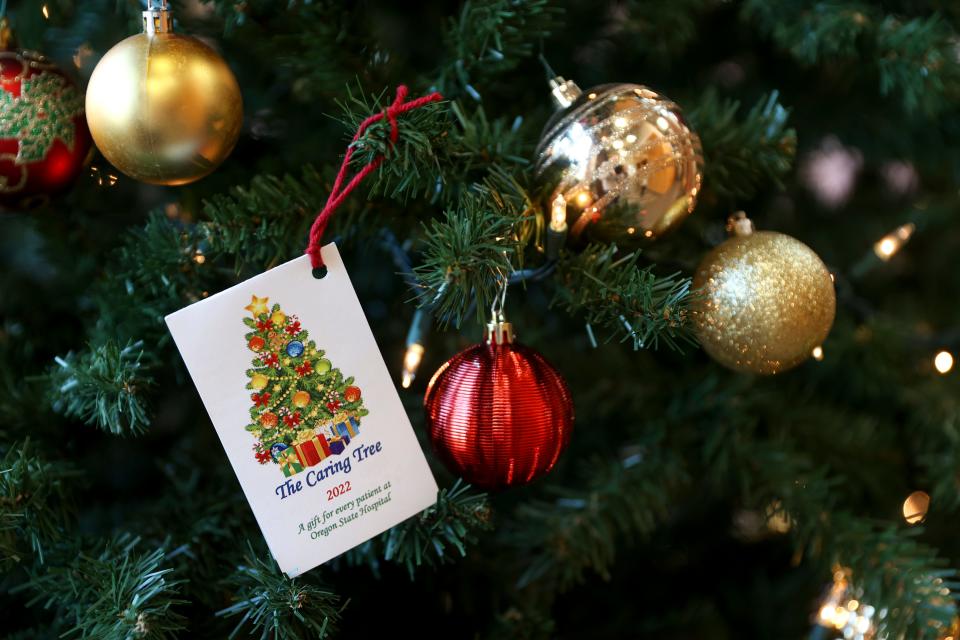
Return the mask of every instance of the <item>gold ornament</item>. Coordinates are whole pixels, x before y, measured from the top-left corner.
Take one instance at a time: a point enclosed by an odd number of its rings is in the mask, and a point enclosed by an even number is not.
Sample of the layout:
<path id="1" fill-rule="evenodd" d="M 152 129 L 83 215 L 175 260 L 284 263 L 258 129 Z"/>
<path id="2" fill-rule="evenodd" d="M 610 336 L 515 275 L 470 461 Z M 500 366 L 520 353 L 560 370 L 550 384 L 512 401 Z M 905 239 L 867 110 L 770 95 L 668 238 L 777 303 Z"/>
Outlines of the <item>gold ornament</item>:
<path id="1" fill-rule="evenodd" d="M 272 314 L 270 319 L 272 324 L 276 327 L 282 327 L 286 320 L 286 316 L 283 312 L 278 310 Z"/>
<path id="2" fill-rule="evenodd" d="M 268 378 L 261 374 L 254 374 L 251 378 L 251 387 L 256 390 L 261 390 L 265 388 L 268 384 Z"/>
<path id="3" fill-rule="evenodd" d="M 128 176 L 144 182 L 165 185 L 181 185 L 195 181 L 211 173 L 231 152 L 239 136 L 243 118 L 243 105 L 237 81 L 223 59 L 210 47 L 195 38 L 170 32 L 172 21 L 164 0 L 159 0 L 163 8 L 144 11 L 144 33 L 129 37 L 111 48 L 97 65 L 90 78 L 86 96 L 87 121 L 94 141 L 107 160 Z"/>
<path id="4" fill-rule="evenodd" d="M 311 398 L 308 392 L 302 390 L 295 393 L 292 399 L 294 406 L 300 408 L 306 407 L 309 403 Z"/>
<path id="5" fill-rule="evenodd" d="M 544 211 L 555 211 L 558 206 L 566 206 L 566 219 L 571 240 L 585 239 L 631 246 L 654 240 L 675 227 L 693 211 L 701 187 L 703 158 L 699 138 L 686 124 L 676 104 L 644 86 L 626 83 L 602 85 L 583 93 L 574 82 L 557 77 L 551 81 L 555 103 L 564 108 L 547 123 L 535 153 L 535 170 Z"/>
<path id="6" fill-rule="evenodd" d="M 809 247 L 788 235 L 772 232 L 752 232 L 752 224 L 743 214 L 731 218 L 731 229 L 735 235 L 708 253 L 697 268 L 692 285 L 703 293 L 693 313 L 697 335 L 705 351 L 721 364 L 735 370 L 764 374 L 774 374 L 791 368 L 806 360 L 828 335 L 834 319 L 836 303 L 833 281 L 825 265 Z"/>

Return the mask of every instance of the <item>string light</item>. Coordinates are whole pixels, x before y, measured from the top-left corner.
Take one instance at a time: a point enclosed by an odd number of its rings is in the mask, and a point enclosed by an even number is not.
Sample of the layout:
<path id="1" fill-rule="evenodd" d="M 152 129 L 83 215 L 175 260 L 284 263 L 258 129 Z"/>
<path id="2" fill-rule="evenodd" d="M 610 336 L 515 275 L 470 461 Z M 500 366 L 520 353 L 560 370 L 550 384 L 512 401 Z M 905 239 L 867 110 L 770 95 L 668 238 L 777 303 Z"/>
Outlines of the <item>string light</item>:
<path id="1" fill-rule="evenodd" d="M 43 15 L 45 19 L 49 19 L 49 11 L 48 6 L 44 3 L 41 10 Z"/>
<path id="2" fill-rule="evenodd" d="M 551 213 L 550 229 L 561 234 L 567 230 L 567 205 L 566 200 L 562 193 L 558 193 L 552 202 Z"/>
<path id="3" fill-rule="evenodd" d="M 404 389 L 409 388 L 415 378 L 425 352 L 425 344 L 432 322 L 432 315 L 423 309 L 417 309 L 413 316 L 406 340 L 406 349 L 403 360 L 401 384 Z"/>
<path id="4" fill-rule="evenodd" d="M 934 359 L 934 366 L 938 373 L 943 375 L 948 373 L 952 370 L 954 363 L 954 359 L 951 353 L 944 350 L 937 353 Z"/>
<path id="5" fill-rule="evenodd" d="M 885 236 L 875 243 L 874 248 L 875 253 L 882 261 L 887 261 L 893 257 L 909 240 L 913 234 L 916 228 L 913 223 L 908 223 L 899 227 Z"/>
<path id="6" fill-rule="evenodd" d="M 415 377 L 423 356 L 425 349 L 423 345 L 418 343 L 413 343 L 407 346 L 403 362 L 403 366 L 402 379 L 401 383 L 403 388 L 409 388 Z"/>
<path id="7" fill-rule="evenodd" d="M 915 491 L 908 496 L 903 504 L 902 510 L 905 521 L 909 524 L 913 525 L 918 524 L 924 521 L 928 512 L 930 503 L 930 497 L 926 492 L 920 491 Z"/>
<path id="8" fill-rule="evenodd" d="M 194 255 L 193 259 L 196 264 L 200 265 L 204 264 L 206 259 L 204 253 L 199 249 L 197 249 Z"/>
<path id="9" fill-rule="evenodd" d="M 822 361 L 824 358 L 824 351 L 822 346 L 816 346 L 812 351 L 812 357 L 817 361 Z"/>
<path id="10" fill-rule="evenodd" d="M 817 614 L 817 621 L 821 626 L 834 629 L 841 632 L 843 637 L 848 640 L 867 640 L 873 637 L 873 618 L 876 613 L 875 607 L 863 603 L 856 598 L 852 591 L 848 577 L 849 569 L 837 568 L 834 573 L 834 581 L 832 586 Z"/>
<path id="11" fill-rule="evenodd" d="M 98 166 L 92 166 L 90 169 L 90 175 L 96 182 L 98 186 L 102 186 L 111 187 L 117 184 L 118 178 L 116 175 L 104 172 Z"/>

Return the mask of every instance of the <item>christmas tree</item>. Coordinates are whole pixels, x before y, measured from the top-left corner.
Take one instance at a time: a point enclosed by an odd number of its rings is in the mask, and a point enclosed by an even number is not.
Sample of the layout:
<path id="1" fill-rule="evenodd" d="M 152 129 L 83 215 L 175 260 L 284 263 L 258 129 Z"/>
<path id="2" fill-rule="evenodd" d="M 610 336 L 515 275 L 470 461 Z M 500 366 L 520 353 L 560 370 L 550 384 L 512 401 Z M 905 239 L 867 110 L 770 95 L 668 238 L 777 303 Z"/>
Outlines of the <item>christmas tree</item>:
<path id="1" fill-rule="evenodd" d="M 285 475 L 293 475 L 331 455 L 341 455 L 352 437 L 358 434 L 361 417 L 368 413 L 363 407 L 360 388 L 354 385 L 353 377 L 347 378 L 324 357 L 324 351 L 317 348 L 296 316 L 284 314 L 278 303 L 267 309 L 268 298 L 254 297 L 246 309 L 253 315 L 242 320 L 252 331 L 245 335 L 248 349 L 258 354 L 253 360 L 253 367 L 246 372 L 253 405 L 250 409 L 251 423 L 245 427 L 258 440 L 254 446 L 256 459 L 263 464 L 270 462 L 281 463 Z"/>
<path id="2" fill-rule="evenodd" d="M 20 49 L 0 55 L 0 530 L 3 638 L 354 638 L 396 633 L 401 623 L 424 637 L 945 640 L 958 637 L 960 474 L 960 353 L 958 181 L 960 174 L 960 6 L 931 0 L 672 0 L 478 0 L 447 2 L 209 0 L 173 3 L 171 20 L 133 0 L 0 1 L 0 41 Z M 332 191 L 363 171 L 363 179 L 330 219 L 322 241 L 335 241 L 441 490 L 433 507 L 293 580 L 278 570 L 163 320 L 165 316 L 303 255 L 313 223 Z M 368 444 L 376 394 L 309 322 L 305 304 L 259 289 L 249 308 L 231 308 L 230 330 L 236 330 L 236 433 L 250 441 L 243 458 L 257 472 L 295 483 L 338 448 Z M 188 79 L 236 78 L 222 93 L 165 101 L 81 100 L 95 72 L 114 96 L 136 93 L 119 70 L 98 65 L 117 44 L 145 29 L 192 36 L 194 54 L 219 63 Z M 497 458 L 489 492 L 450 471 L 444 460 L 472 469 L 481 451 Z M 524 423 L 540 440 L 506 437 L 520 390 L 539 395 Z M 160 92 L 185 80 L 184 66 L 152 65 L 151 91 Z M 126 124 L 146 115 L 150 126 L 107 145 L 99 127 Z M 516 486 L 509 447 L 526 449 L 531 483 Z M 402 113 L 393 96 L 399 84 L 410 88 L 402 103 L 442 94 Z M 423 397 L 439 368 L 447 372 L 426 416 Z M 545 401 L 535 372 L 550 370 L 556 392 Z M 479 424 L 493 425 L 497 438 L 460 438 Z M 567 447 L 557 446 L 553 416 L 564 416 Z M 453 412 L 443 410 L 467 387 L 476 391 Z M 488 378 L 457 386 L 481 365 Z M 345 180 L 336 179 L 347 149 L 351 149 Z"/>

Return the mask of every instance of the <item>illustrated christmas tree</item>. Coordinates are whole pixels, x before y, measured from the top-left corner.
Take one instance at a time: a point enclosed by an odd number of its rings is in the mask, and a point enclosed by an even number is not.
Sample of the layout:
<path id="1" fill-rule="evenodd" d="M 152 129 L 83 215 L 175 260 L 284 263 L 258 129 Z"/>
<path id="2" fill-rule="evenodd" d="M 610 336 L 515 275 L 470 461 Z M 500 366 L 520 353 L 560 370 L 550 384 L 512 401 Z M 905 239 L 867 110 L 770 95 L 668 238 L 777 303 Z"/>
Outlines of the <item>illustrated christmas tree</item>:
<path id="1" fill-rule="evenodd" d="M 329 456 L 342 454 L 350 440 L 359 433 L 360 419 L 369 413 L 364 407 L 360 388 L 354 384 L 354 377 L 345 377 L 315 344 L 296 316 L 284 313 L 278 303 L 268 308 L 269 298 L 253 296 L 251 303 L 244 308 L 252 314 L 243 321 L 251 330 L 245 337 L 248 349 L 256 354 L 246 374 L 249 379 L 247 386 L 251 391 L 250 423 L 245 427 L 257 440 L 253 447 L 256 460 L 262 464 L 275 463 L 280 465 L 285 475 L 290 476 L 318 463 Z"/>

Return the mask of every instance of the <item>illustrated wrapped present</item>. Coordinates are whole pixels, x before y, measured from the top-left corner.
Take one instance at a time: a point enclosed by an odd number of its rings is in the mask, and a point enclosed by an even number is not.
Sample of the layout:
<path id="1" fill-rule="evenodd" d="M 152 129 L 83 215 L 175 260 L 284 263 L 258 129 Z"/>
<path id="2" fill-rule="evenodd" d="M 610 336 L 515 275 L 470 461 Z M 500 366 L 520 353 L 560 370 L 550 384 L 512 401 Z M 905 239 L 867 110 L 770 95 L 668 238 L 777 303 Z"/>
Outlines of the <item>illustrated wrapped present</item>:
<path id="1" fill-rule="evenodd" d="M 338 434 L 348 440 L 353 437 L 356 437 L 359 431 L 359 422 L 353 417 L 349 417 L 348 419 L 336 425 L 336 430 Z"/>
<path id="2" fill-rule="evenodd" d="M 290 447 L 279 452 L 279 463 L 285 476 L 289 477 L 303 471 L 304 465 L 299 453 L 295 447 Z"/>
<path id="3" fill-rule="evenodd" d="M 342 453 L 345 449 L 346 445 L 350 441 L 344 442 L 343 438 L 337 437 L 330 440 L 329 444 L 331 451 L 333 455 L 338 455 Z"/>
<path id="4" fill-rule="evenodd" d="M 329 444 L 325 435 L 321 433 L 316 433 L 315 439 L 322 452 L 322 459 L 332 455 L 331 450 Z"/>
<path id="5" fill-rule="evenodd" d="M 317 442 L 315 437 L 292 446 L 300 454 L 300 458 L 306 466 L 311 467 L 327 457 L 323 454 L 323 450 Z"/>

